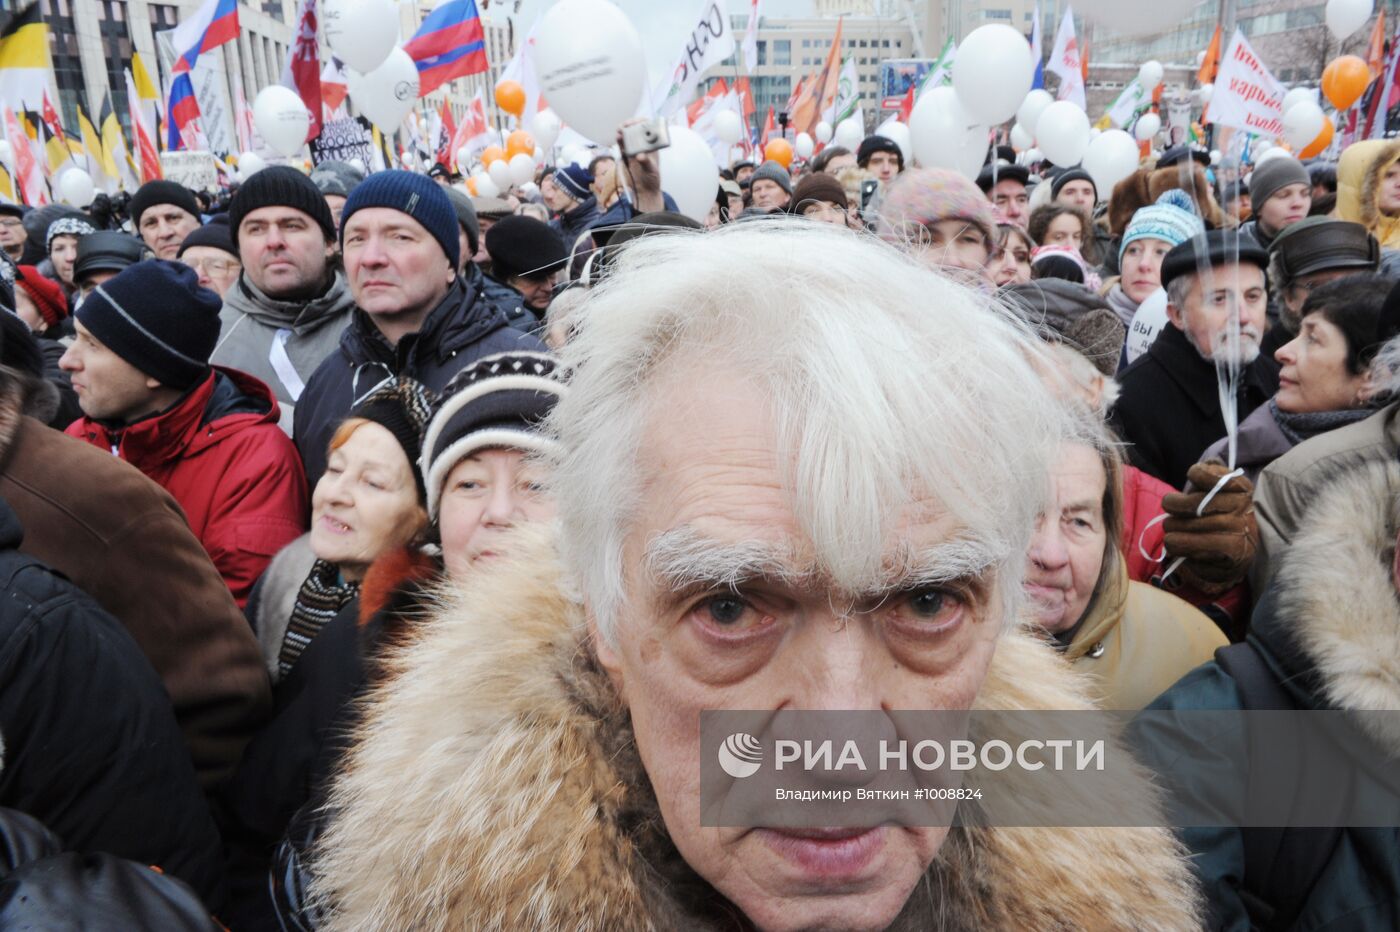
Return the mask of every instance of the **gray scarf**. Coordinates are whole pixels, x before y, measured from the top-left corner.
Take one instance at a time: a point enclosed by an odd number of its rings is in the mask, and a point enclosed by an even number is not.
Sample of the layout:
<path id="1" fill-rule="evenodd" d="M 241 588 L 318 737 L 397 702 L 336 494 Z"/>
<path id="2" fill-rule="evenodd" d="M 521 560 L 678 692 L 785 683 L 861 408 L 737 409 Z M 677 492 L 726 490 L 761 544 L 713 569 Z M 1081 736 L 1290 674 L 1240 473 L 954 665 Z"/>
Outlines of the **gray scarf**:
<path id="1" fill-rule="evenodd" d="M 1121 287 L 1121 282 L 1116 282 L 1104 297 L 1109 306 L 1114 312 L 1125 327 L 1131 327 L 1132 320 L 1138 310 L 1139 304 L 1128 297 Z"/>
<path id="2" fill-rule="evenodd" d="M 1326 432 L 1361 421 L 1376 413 L 1377 408 L 1372 406 L 1332 411 L 1301 413 L 1283 413 L 1278 407 L 1275 400 L 1271 398 L 1268 403 L 1270 411 L 1282 433 L 1292 444 L 1296 445 Z"/>
<path id="3" fill-rule="evenodd" d="M 244 273 L 224 297 L 224 303 L 227 308 L 254 318 L 263 324 L 278 328 L 287 328 L 300 335 L 313 331 L 326 323 L 338 320 L 341 314 L 354 307 L 354 299 L 343 271 L 336 270 L 330 286 L 324 294 L 306 301 L 282 301 L 263 294 Z"/>

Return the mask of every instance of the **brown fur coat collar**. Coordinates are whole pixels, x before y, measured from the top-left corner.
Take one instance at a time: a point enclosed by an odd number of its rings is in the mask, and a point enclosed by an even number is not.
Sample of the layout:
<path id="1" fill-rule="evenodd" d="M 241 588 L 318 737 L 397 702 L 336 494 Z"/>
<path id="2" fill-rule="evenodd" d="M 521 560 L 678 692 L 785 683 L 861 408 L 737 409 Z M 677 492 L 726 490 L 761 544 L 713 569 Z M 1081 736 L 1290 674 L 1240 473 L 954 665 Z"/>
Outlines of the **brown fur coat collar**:
<path id="1" fill-rule="evenodd" d="M 561 591 L 558 566 L 547 547 L 489 571 L 459 592 L 442 594 L 439 612 L 392 662 L 391 675 L 374 699 L 346 768 L 333 787 L 330 825 L 312 859 L 312 893 L 328 910 L 328 929 L 531 929 L 610 930 L 746 928 L 737 911 L 685 865 L 670 842 L 632 740 L 629 720 L 585 639 L 582 611 Z M 931 930 L 1197 929 L 1197 905 L 1186 863 L 1168 831 L 1156 829 L 981 829 L 954 829 L 894 927 Z M 1020 632 L 1003 637 L 978 705 L 988 708 L 1088 708 L 1084 685 L 1049 648 Z M 1136 800 L 1153 791 L 1145 782 L 1122 790 Z M 1084 794 L 1068 779 L 1062 792 Z"/>

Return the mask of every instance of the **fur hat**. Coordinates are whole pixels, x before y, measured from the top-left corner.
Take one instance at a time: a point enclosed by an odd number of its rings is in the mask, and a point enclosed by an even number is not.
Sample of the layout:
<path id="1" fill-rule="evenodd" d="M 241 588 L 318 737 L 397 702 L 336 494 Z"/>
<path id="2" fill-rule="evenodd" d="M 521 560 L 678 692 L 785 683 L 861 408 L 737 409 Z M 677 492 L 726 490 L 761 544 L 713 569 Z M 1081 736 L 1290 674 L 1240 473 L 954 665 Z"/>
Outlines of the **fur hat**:
<path id="1" fill-rule="evenodd" d="M 1081 285 L 1055 278 L 1047 278 L 1010 286 L 1001 291 L 1007 305 L 1035 328 L 1043 339 L 1067 344 L 1081 353 L 1101 372 L 1110 378 L 1115 374 L 1126 336 L 1126 328 L 1103 298 Z"/>
<path id="2" fill-rule="evenodd" d="M 1204 169 L 1198 162 L 1191 160 L 1189 173 L 1184 174 L 1184 163 L 1166 168 L 1137 170 L 1115 186 L 1109 202 L 1108 218 L 1111 232 L 1121 236 L 1138 210 L 1154 203 L 1168 190 L 1178 189 L 1185 190 L 1195 204 L 1194 213 L 1201 218 L 1207 228 L 1216 229 L 1235 225 L 1233 220 L 1227 217 L 1216 201 Z"/>

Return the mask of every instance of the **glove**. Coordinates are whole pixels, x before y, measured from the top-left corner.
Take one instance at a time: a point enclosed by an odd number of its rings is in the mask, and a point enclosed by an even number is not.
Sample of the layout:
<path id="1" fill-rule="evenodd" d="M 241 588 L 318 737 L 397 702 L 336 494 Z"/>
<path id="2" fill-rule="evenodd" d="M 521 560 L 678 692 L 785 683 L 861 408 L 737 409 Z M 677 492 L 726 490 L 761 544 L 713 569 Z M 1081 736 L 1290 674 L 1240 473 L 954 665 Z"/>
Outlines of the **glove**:
<path id="1" fill-rule="evenodd" d="M 1213 497 L 1200 516 L 1197 511 L 1205 497 L 1230 470 L 1216 460 L 1195 464 L 1188 470 L 1188 491 L 1164 495 L 1161 503 L 1168 516 L 1163 524 L 1165 549 L 1168 558 L 1184 560 L 1176 572 L 1183 581 L 1207 595 L 1219 595 L 1244 580 L 1260 542 L 1253 506 L 1253 484 L 1243 476 L 1235 476 Z"/>

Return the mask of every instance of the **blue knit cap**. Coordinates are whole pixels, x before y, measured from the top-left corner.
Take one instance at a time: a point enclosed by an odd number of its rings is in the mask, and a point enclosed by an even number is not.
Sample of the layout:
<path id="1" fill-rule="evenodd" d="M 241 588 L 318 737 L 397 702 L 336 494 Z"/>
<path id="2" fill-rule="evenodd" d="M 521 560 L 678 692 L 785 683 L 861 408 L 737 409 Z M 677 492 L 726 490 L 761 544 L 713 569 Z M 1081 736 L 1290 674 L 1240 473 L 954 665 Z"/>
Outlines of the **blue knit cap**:
<path id="1" fill-rule="evenodd" d="M 583 201 L 592 195 L 591 186 L 595 180 L 591 173 L 584 167 L 572 164 L 557 168 L 553 176 L 554 182 L 570 197 L 576 201 Z"/>
<path id="2" fill-rule="evenodd" d="M 1120 263 L 1128 245 L 1137 240 L 1149 238 L 1162 240 L 1174 246 L 1204 232 L 1203 222 L 1195 213 L 1191 196 L 1181 189 L 1172 189 L 1163 193 L 1154 204 L 1139 209 L 1133 216 L 1122 237 L 1119 254 Z"/>
<path id="3" fill-rule="evenodd" d="M 381 207 L 405 213 L 421 225 L 440 245 L 454 270 L 460 265 L 457 215 L 443 188 L 427 176 L 403 170 L 390 170 L 372 174 L 354 188 L 344 205 L 341 219 L 340 236 L 343 251 L 345 230 L 352 215 L 359 209 Z"/>

